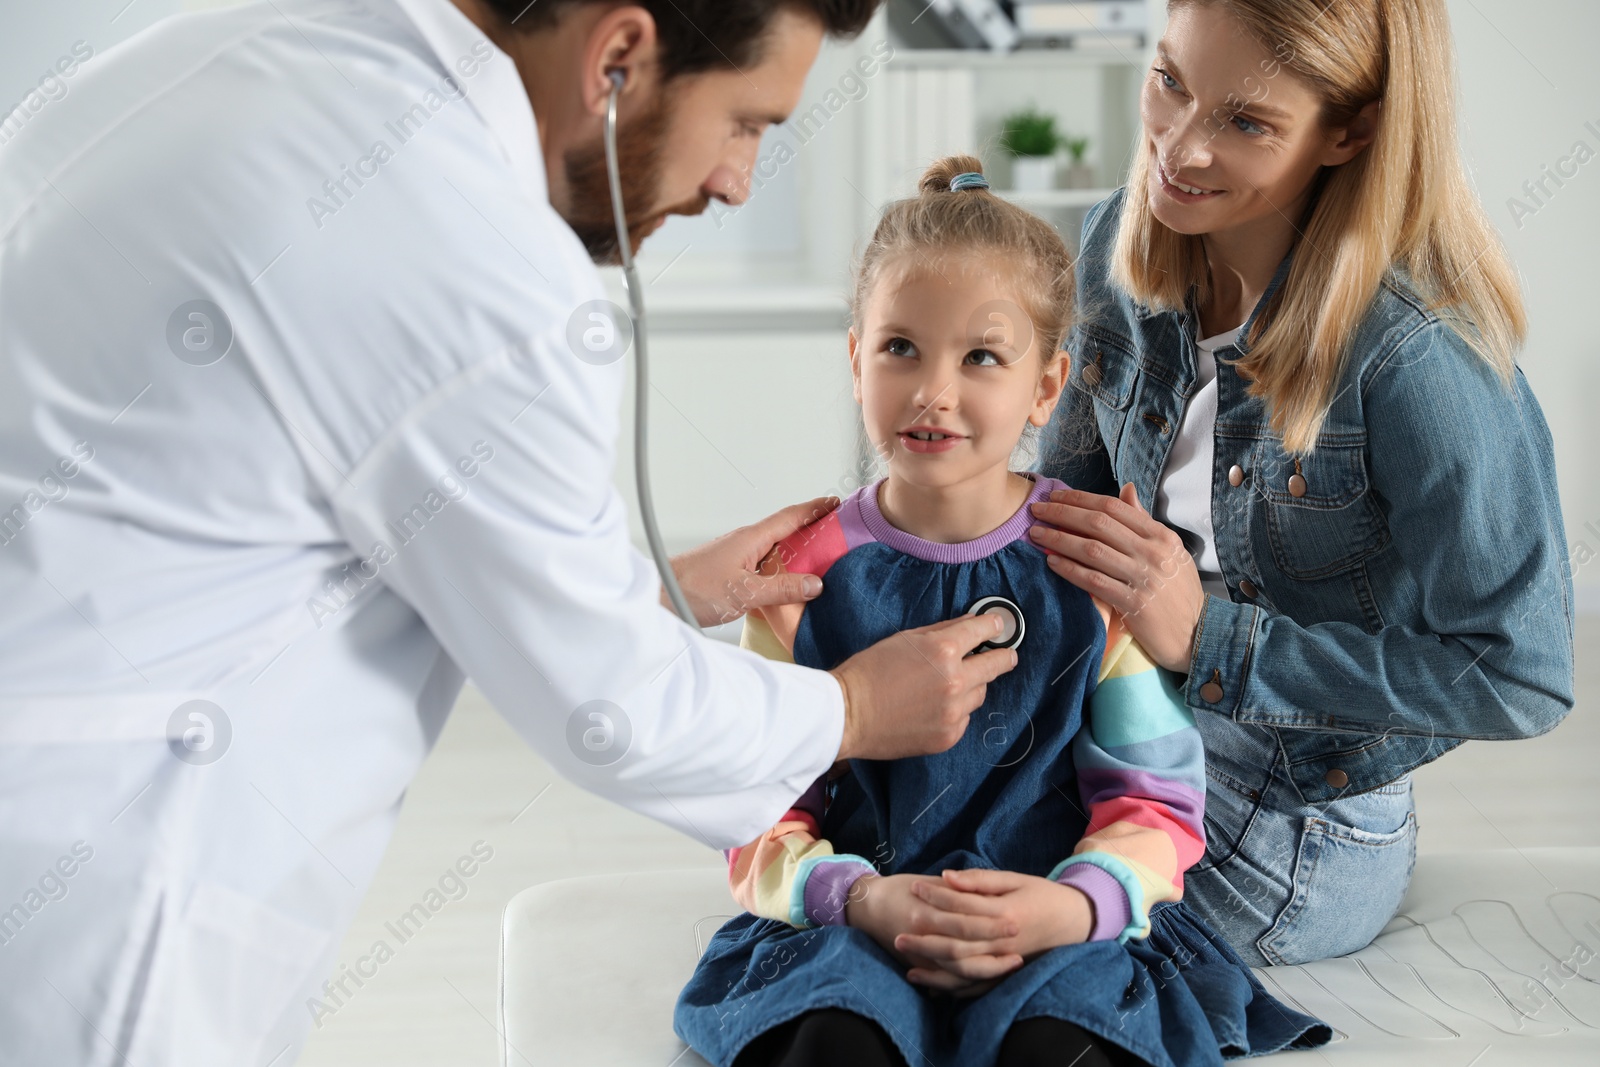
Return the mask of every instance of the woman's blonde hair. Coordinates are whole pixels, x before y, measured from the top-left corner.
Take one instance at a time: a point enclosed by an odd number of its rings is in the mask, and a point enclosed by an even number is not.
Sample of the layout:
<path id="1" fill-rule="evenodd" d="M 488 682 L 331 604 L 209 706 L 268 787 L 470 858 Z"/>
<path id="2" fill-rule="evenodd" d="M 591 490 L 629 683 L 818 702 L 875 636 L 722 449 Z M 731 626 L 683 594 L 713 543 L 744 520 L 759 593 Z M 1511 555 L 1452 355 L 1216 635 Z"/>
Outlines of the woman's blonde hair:
<path id="1" fill-rule="evenodd" d="M 1445 0 L 1169 0 L 1169 10 L 1196 4 L 1222 8 L 1321 97 L 1324 129 L 1346 128 L 1369 102 L 1380 102 L 1376 139 L 1351 161 L 1323 171 L 1287 279 L 1252 328 L 1247 351 L 1234 366 L 1251 381 L 1250 394 L 1268 401 L 1272 426 L 1291 453 L 1312 451 L 1340 378 L 1350 342 L 1392 265 L 1404 267 L 1417 291 L 1507 383 L 1527 327 L 1516 273 L 1464 173 L 1456 136 L 1453 53 Z M 1164 311 L 1182 308 L 1191 285 L 1205 301 L 1210 283 L 1201 236 L 1178 234 L 1155 219 L 1147 193 L 1155 146 L 1145 137 L 1132 166 L 1113 262 L 1114 280 L 1139 302 Z"/>
<path id="2" fill-rule="evenodd" d="M 982 174 L 982 162 L 973 156 L 957 155 L 935 161 L 922 175 L 917 196 L 890 203 L 855 265 L 850 303 L 853 325 L 860 328 L 866 303 L 886 264 L 903 262 L 906 257 L 934 263 L 945 254 L 995 254 L 1014 269 L 1021 311 L 1028 316 L 1041 356 L 1041 367 L 1050 365 L 1072 323 L 1075 308 L 1073 258 L 1058 232 L 1049 223 L 981 186 L 951 190 L 951 181 L 961 174 Z"/>

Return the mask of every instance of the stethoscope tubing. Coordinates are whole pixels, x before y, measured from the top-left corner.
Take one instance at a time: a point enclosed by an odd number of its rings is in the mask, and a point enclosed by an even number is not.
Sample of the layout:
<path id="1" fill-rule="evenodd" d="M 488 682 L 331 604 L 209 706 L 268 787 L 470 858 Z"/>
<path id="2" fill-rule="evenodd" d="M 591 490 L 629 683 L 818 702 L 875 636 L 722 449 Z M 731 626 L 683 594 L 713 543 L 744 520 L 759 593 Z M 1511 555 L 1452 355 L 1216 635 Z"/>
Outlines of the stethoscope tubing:
<path id="1" fill-rule="evenodd" d="M 648 349 L 643 291 L 635 267 L 621 188 L 616 132 L 618 99 L 625 80 L 614 76 L 606 113 L 604 140 L 611 201 L 624 279 L 633 326 L 632 333 L 635 356 L 635 471 L 641 518 L 650 551 L 674 609 L 683 621 L 699 631 L 699 625 L 675 576 L 657 522 L 649 473 L 648 436 Z"/>

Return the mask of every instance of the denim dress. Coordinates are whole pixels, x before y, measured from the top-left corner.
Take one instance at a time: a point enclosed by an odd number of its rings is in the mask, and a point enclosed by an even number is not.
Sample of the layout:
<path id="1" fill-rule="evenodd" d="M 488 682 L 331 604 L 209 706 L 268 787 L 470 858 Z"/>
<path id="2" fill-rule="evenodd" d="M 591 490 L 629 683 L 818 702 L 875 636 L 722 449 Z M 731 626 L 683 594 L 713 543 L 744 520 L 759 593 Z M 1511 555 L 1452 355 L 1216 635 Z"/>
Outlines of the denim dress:
<path id="1" fill-rule="evenodd" d="M 957 617 L 982 596 L 1003 595 L 1021 608 L 1027 627 L 1017 667 L 991 683 L 961 742 L 945 753 L 890 761 L 851 760 L 851 773 L 834 781 L 820 830 L 838 852 L 868 858 L 883 875 L 988 867 L 1044 876 L 1073 850 L 1089 823 L 1080 806 L 1070 743 L 1084 721 L 1106 642 L 1104 623 L 1090 598 L 1051 573 L 1041 552 L 1023 537 L 970 561 L 925 560 L 876 541 L 852 549 L 829 568 L 823 594 L 807 606 L 793 643 L 796 663 L 827 669 L 892 633 Z M 809 1011 L 842 1008 L 876 1020 L 909 1064 L 991 1065 L 1013 1023 L 1044 1015 L 1071 1022 L 1159 1067 L 1187 1067 L 1328 1042 L 1329 1027 L 1272 997 L 1235 953 L 1181 902 L 1164 901 L 1152 907 L 1147 938 L 1063 945 L 1034 958 L 979 998 L 963 999 L 928 993 L 906 981 L 903 967 L 861 929 L 836 925 L 803 928 L 745 913 L 715 934 L 676 1006 L 675 1028 L 700 1054 L 721 1067 L 760 1034 Z"/>

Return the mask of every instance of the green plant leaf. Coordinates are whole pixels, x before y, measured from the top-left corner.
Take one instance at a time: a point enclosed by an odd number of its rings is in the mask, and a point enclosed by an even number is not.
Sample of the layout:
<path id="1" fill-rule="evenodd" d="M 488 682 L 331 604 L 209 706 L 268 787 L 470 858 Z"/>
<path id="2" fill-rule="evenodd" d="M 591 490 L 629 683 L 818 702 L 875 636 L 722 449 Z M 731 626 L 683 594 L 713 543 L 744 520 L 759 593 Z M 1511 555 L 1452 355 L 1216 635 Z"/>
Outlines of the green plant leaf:
<path id="1" fill-rule="evenodd" d="M 1002 150 L 1015 157 L 1028 157 L 1051 156 L 1062 144 L 1062 139 L 1055 129 L 1055 116 L 1043 113 L 1031 106 L 1025 109 L 1009 114 L 1003 119 L 999 143 Z"/>

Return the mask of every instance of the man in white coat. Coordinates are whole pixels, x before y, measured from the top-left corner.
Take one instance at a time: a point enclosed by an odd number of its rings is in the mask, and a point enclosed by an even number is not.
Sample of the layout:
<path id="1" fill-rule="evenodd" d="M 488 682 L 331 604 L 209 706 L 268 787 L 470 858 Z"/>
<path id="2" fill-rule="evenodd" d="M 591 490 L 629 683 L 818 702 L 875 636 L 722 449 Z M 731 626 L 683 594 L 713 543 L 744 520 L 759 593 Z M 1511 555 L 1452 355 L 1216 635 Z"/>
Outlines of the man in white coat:
<path id="1" fill-rule="evenodd" d="M 939 752 L 953 744 L 1013 652 L 966 653 L 999 630 L 993 617 L 963 619 L 893 637 L 829 673 L 776 664 L 698 635 L 662 607 L 658 575 L 629 542 L 623 502 L 611 482 L 625 361 L 581 336 L 605 293 L 593 262 L 616 255 L 599 138 L 613 71 L 620 71 L 625 198 L 635 244 L 671 214 L 741 201 L 762 130 L 788 116 L 824 35 L 860 32 L 877 0 L 272 0 L 168 21 L 63 75 L 69 91 L 6 120 L 0 145 L 0 1059 L 21 1064 L 287 1065 L 304 1038 L 316 994 L 388 839 L 402 797 L 468 675 L 543 758 L 584 787 L 720 848 L 751 840 L 838 758 Z M 797 576 L 759 579 L 756 562 L 827 502 L 813 500 L 674 561 L 702 622 L 817 593 Z"/>

